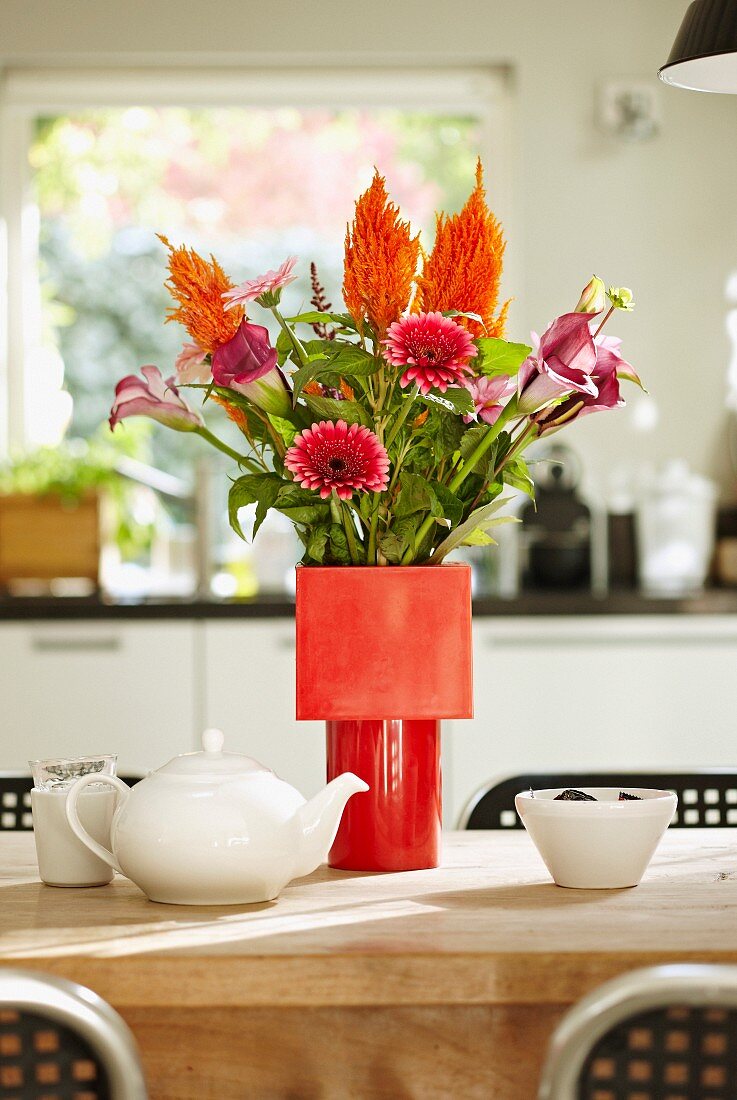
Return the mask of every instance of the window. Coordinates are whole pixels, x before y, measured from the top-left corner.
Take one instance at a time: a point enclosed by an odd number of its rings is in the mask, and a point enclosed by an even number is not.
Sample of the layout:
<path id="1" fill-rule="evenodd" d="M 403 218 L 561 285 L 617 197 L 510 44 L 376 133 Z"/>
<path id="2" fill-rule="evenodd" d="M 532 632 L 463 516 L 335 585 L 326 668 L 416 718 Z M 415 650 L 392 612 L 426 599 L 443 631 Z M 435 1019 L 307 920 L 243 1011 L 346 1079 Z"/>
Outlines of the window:
<path id="1" fill-rule="evenodd" d="M 486 71 L 281 71 L 248 73 L 11 73 L 6 78 L 2 106 L 2 214 L 6 238 L 4 348 L 0 340 L 0 451 L 56 443 L 63 434 L 88 438 L 104 426 L 115 381 L 151 361 L 167 374 L 183 341 L 180 328 L 162 323 L 170 301 L 163 287 L 166 254 L 155 233 L 215 255 L 236 281 L 277 265 L 288 255 L 298 255 L 301 278 L 285 291 L 285 309 L 297 312 L 310 301 L 309 264 L 313 260 L 331 301 L 340 302 L 343 236 L 357 196 L 368 183 L 375 163 L 387 177 L 390 191 L 414 225 L 431 242 L 435 208 L 458 209 L 470 189 L 477 153 L 484 155 L 491 198 L 509 231 L 507 109 L 503 74 Z M 135 428 L 147 461 L 189 480 L 193 450 L 189 440 L 142 423 Z"/>

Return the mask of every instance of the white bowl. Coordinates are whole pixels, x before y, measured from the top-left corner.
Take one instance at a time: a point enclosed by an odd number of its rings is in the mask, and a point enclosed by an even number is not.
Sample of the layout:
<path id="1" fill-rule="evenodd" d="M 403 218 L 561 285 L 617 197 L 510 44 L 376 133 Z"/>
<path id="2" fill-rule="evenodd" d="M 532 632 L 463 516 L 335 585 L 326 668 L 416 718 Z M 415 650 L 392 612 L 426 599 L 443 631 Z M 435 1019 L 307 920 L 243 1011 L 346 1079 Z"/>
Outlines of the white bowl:
<path id="1" fill-rule="evenodd" d="M 557 886 L 584 889 L 610 889 L 637 886 L 677 809 L 677 796 L 670 791 L 628 787 L 616 788 L 581 787 L 583 792 L 594 796 L 598 801 L 554 801 L 564 788 L 522 792 L 514 798 L 517 811 Z M 618 801 L 620 788 L 638 796 L 641 801 Z"/>

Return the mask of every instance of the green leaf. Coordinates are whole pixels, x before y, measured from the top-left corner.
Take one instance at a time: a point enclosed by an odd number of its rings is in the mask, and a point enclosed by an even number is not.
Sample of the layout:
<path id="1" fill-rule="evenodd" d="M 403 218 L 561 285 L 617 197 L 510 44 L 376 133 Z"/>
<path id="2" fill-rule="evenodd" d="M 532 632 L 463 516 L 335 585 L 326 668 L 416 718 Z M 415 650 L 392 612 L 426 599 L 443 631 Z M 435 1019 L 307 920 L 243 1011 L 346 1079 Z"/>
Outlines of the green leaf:
<path id="1" fill-rule="evenodd" d="M 405 471 L 401 474 L 400 491 L 393 509 L 394 515 L 399 518 L 408 516 L 418 512 L 429 513 L 434 516 L 443 515 L 442 508 L 430 485 L 427 480 L 418 474 Z"/>
<path id="2" fill-rule="evenodd" d="M 357 346 L 350 344 L 337 345 L 333 342 L 323 340 L 322 344 L 332 345 L 332 354 L 317 359 L 298 369 L 292 376 L 293 394 L 294 404 L 301 394 L 305 385 L 329 375 L 348 378 L 364 378 L 376 373 L 380 366 L 379 361 Z"/>
<path id="3" fill-rule="evenodd" d="M 484 423 L 468 429 L 464 434 L 461 440 L 460 445 L 461 457 L 467 461 L 488 433 L 493 429 L 488 425 Z"/>
<path id="4" fill-rule="evenodd" d="M 275 345 L 278 354 L 277 361 L 279 366 L 283 366 L 292 353 L 293 347 L 291 342 L 287 334 L 280 328 Z"/>
<path id="5" fill-rule="evenodd" d="M 534 501 L 535 499 L 535 486 L 528 469 L 527 464 L 521 456 L 518 456 L 505 465 L 501 472 L 505 483 L 524 492 Z"/>
<path id="6" fill-rule="evenodd" d="M 242 476 L 234 481 L 229 491 L 228 506 L 229 521 L 232 528 L 240 538 L 245 539 L 238 517 L 239 509 L 253 503 L 257 504 L 256 517 L 253 533 L 254 538 L 268 510 L 275 502 L 282 487 L 291 484 L 275 474 L 251 474 Z"/>
<path id="7" fill-rule="evenodd" d="M 430 487 L 433 493 L 440 505 L 443 517 L 450 521 L 451 527 L 461 522 L 464 509 L 464 505 L 462 501 L 444 485 L 438 482 L 431 482 Z"/>
<path id="8" fill-rule="evenodd" d="M 329 530 L 329 548 L 331 560 L 336 563 L 341 564 L 350 564 L 351 560 L 348 544 L 345 532 L 340 524 L 336 523 L 331 523 Z"/>
<path id="9" fill-rule="evenodd" d="M 323 562 L 328 543 L 330 528 L 327 524 L 315 528 L 309 533 L 306 544 L 306 555 L 307 559 L 319 564 Z"/>
<path id="10" fill-rule="evenodd" d="M 442 316 L 451 318 L 461 316 L 472 320 L 480 324 L 484 324 L 482 317 L 478 313 L 458 311 L 454 309 L 452 310 L 443 311 Z"/>
<path id="11" fill-rule="evenodd" d="M 438 446 L 437 453 L 439 457 L 451 456 L 459 449 L 462 437 L 468 430 L 461 419 L 454 415 L 443 413 L 436 417 L 437 425 L 437 431 L 436 438 Z"/>
<path id="12" fill-rule="evenodd" d="M 272 506 L 296 524 L 311 524 L 328 518 L 330 513 L 329 502 L 321 499 L 316 491 L 301 488 L 293 483 L 284 483 L 280 489 L 275 504 Z"/>
<path id="13" fill-rule="evenodd" d="M 267 414 L 270 422 L 288 448 L 292 443 L 298 431 L 297 427 L 288 420 L 271 414 Z"/>
<path id="14" fill-rule="evenodd" d="M 399 564 L 409 545 L 408 541 L 403 536 L 392 531 L 389 531 L 378 539 L 379 548 L 384 557 L 390 562 Z"/>
<path id="15" fill-rule="evenodd" d="M 309 395 L 303 398 L 311 412 L 320 419 L 332 421 L 343 420 L 349 425 L 355 423 L 361 424 L 372 428 L 372 422 L 367 412 L 361 405 L 354 401 L 341 401 L 330 398 L 317 397 Z"/>
<path id="16" fill-rule="evenodd" d="M 480 528 L 478 528 L 467 536 L 461 545 L 470 546 L 474 546 L 497 545 L 496 540 L 491 537 L 487 532 Z"/>
<path id="17" fill-rule="evenodd" d="M 498 338 L 484 337 L 478 339 L 479 356 L 474 362 L 474 368 L 477 372 L 490 377 L 496 375 L 503 374 L 514 375 L 533 349 L 525 344 L 509 342 Z"/>
<path id="18" fill-rule="evenodd" d="M 466 540 L 478 530 L 485 532 L 501 520 L 505 522 L 514 521 L 516 517 L 503 517 L 495 518 L 495 514 L 510 498 L 501 497 L 475 510 L 465 522 L 456 527 L 436 549 L 432 556 L 432 563 L 436 564 L 444 559 L 450 553 L 462 545 L 467 544 Z"/>
<path id="19" fill-rule="evenodd" d="M 442 394 L 433 390 L 424 395 L 418 395 L 422 401 L 439 406 L 456 414 L 470 414 L 474 412 L 475 406 L 469 391 L 463 387 L 450 387 Z"/>
<path id="20" fill-rule="evenodd" d="M 312 310 L 293 316 L 284 318 L 286 322 L 291 324 L 300 323 L 314 324 L 319 323 L 327 323 L 332 321 L 332 314 L 325 312 L 321 312 Z"/>
<path id="21" fill-rule="evenodd" d="M 352 378 L 361 377 L 368 377 L 376 373 L 381 368 L 381 361 L 364 350 L 356 344 L 348 343 L 339 343 L 337 353 L 331 356 L 331 368 L 343 376 Z"/>

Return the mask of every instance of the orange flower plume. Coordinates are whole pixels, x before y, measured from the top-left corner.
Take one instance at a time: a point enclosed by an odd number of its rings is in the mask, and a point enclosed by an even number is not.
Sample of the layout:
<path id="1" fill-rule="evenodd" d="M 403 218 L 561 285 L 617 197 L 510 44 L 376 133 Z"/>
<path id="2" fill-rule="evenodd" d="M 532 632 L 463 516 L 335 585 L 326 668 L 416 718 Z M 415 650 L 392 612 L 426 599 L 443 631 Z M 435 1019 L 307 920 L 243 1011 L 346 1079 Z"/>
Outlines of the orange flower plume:
<path id="1" fill-rule="evenodd" d="M 476 335 L 503 337 L 509 303 L 505 302 L 496 317 L 505 246 L 502 227 L 486 204 L 483 183 L 483 167 L 479 158 L 476 171 L 476 184 L 461 212 L 452 216 L 438 214 L 436 220 L 436 238 L 432 252 L 426 257 L 423 270 L 417 281 L 417 294 L 413 308 L 426 312 L 456 310 L 476 313 L 483 318 L 483 327 L 470 319 L 458 317 L 457 321 Z"/>
<path id="2" fill-rule="evenodd" d="M 376 170 L 370 187 L 356 202 L 354 221 L 346 231 L 343 294 L 348 312 L 360 324 L 366 316 L 379 337 L 383 336 L 390 324 L 398 319 L 409 304 L 419 256 L 419 236 L 412 237 L 409 224 L 400 219 L 398 207 L 388 200 L 384 179 Z"/>
<path id="3" fill-rule="evenodd" d="M 229 419 L 250 439 L 251 436 L 245 411 L 241 408 L 232 404 L 217 394 L 213 393 L 210 396 L 210 400 L 221 406 L 225 411 Z"/>
<path id="4" fill-rule="evenodd" d="M 241 308 L 225 311 L 222 294 L 234 286 L 213 256 L 209 263 L 194 251 L 185 247 L 174 248 L 165 236 L 158 234 L 159 238 L 169 251 L 169 269 L 170 277 L 165 284 L 178 306 L 168 312 L 167 321 L 176 321 L 182 324 L 201 348 L 211 354 L 219 347 L 227 343 L 236 333 L 244 314 Z"/>

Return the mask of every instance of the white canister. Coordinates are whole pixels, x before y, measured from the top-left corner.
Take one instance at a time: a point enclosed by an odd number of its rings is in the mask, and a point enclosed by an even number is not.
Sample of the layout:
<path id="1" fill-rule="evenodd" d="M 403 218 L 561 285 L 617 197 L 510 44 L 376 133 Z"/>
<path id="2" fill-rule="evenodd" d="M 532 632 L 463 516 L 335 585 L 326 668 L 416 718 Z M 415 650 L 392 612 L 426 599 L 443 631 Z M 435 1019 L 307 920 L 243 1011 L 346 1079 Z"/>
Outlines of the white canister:
<path id="1" fill-rule="evenodd" d="M 636 516 L 637 545 L 640 583 L 643 588 L 654 595 L 671 596 L 684 595 L 702 588 L 708 573 L 713 552 L 716 523 L 716 486 L 710 481 L 691 472 L 684 460 L 673 460 L 644 487 L 639 498 Z"/>

